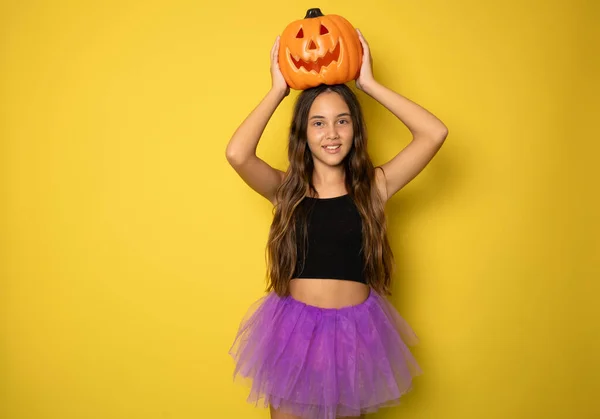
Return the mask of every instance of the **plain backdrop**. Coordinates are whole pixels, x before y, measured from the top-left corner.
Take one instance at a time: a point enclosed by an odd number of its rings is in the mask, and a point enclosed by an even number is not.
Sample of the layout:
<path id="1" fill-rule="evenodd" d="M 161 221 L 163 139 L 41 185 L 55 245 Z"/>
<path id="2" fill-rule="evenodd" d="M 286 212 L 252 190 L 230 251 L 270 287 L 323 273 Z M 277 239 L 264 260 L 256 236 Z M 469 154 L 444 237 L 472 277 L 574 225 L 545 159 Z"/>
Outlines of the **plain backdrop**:
<path id="1" fill-rule="evenodd" d="M 265 289 L 265 246 L 272 215 L 270 204 L 247 187 L 225 161 L 225 148 L 231 134 L 270 88 L 269 52 L 277 34 L 312 7 L 344 16 L 363 32 L 372 49 L 376 79 L 437 115 L 450 129 L 446 143 L 427 169 L 391 200 L 387 208 L 390 238 L 397 262 L 392 301 L 421 338 L 413 351 L 424 371 L 401 406 L 383 410 L 372 418 L 517 419 L 597 418 L 600 366 L 598 283 L 600 278 L 598 133 L 600 56 L 599 7 L 594 1 L 352 1 L 288 2 L 267 0 L 241 1 L 29 1 L 0 2 L 0 223 L 0 417 L 7 419 L 125 419 L 268 418 L 268 410 L 246 404 L 247 388 L 232 381 L 233 363 L 227 352 L 243 314 Z M 369 129 L 369 149 L 376 165 L 388 160 L 410 141 L 408 129 L 377 103 L 359 91 Z M 279 169 L 286 169 L 286 141 L 295 91 L 274 114 L 257 151 L 260 156 Z"/>

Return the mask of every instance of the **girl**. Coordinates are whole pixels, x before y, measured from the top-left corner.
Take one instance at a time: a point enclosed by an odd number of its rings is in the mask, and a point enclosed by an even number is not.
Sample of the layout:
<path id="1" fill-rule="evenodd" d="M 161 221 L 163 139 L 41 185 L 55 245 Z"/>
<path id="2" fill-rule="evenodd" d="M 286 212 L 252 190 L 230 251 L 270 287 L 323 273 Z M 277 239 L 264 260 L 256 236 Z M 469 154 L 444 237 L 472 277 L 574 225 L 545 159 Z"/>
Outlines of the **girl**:
<path id="1" fill-rule="evenodd" d="M 242 322 L 230 352 L 236 362 L 235 374 L 252 379 L 249 401 L 263 400 L 270 407 L 271 419 L 357 417 L 398 402 L 400 397 L 411 388 L 412 377 L 422 372 L 406 346 L 417 343 L 417 337 L 385 297 L 390 294 L 392 255 L 386 234 L 384 207 L 387 200 L 423 170 L 444 143 L 448 131 L 444 124 L 425 109 L 378 83 L 373 76 L 370 50 L 361 33 L 357 30 L 364 52 L 362 64 L 356 87 L 375 99 L 402 121 L 412 133 L 413 140 L 389 162 L 375 169 L 367 153 L 367 138 L 361 108 L 353 92 L 346 85 L 320 86 L 300 92 L 294 108 L 288 146 L 289 169 L 285 172 L 274 169 L 254 154 L 262 132 L 276 108 L 289 92 L 278 65 L 279 36 L 271 51 L 272 88 L 236 131 L 228 144 L 226 153 L 228 161 L 245 182 L 274 205 L 274 214 L 267 245 L 268 293 L 257 302 Z"/>

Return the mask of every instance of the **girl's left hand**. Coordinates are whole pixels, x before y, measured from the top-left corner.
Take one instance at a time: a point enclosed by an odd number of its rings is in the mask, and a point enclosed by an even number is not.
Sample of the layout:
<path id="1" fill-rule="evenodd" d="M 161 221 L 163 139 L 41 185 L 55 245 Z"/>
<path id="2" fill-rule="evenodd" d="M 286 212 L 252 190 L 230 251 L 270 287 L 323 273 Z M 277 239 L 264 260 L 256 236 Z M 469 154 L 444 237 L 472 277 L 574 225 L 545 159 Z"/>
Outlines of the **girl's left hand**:
<path id="1" fill-rule="evenodd" d="M 373 74 L 372 65 L 372 59 L 368 43 L 363 36 L 359 29 L 356 29 L 358 36 L 363 48 L 363 53 L 362 62 L 359 75 L 355 82 L 358 89 L 363 90 L 364 92 L 365 87 L 375 81 Z"/>

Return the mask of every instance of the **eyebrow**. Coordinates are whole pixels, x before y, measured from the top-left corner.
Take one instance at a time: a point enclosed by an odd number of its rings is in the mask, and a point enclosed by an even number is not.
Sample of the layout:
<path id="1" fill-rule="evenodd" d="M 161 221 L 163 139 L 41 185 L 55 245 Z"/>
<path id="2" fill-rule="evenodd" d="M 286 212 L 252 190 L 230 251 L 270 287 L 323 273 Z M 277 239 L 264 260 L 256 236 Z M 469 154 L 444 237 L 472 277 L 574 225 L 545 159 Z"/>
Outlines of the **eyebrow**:
<path id="1" fill-rule="evenodd" d="M 309 118 L 310 119 L 325 119 L 325 117 L 320 115 L 315 115 Z M 336 118 L 338 118 L 342 116 L 352 116 L 348 113 L 341 113 L 336 116 Z"/>

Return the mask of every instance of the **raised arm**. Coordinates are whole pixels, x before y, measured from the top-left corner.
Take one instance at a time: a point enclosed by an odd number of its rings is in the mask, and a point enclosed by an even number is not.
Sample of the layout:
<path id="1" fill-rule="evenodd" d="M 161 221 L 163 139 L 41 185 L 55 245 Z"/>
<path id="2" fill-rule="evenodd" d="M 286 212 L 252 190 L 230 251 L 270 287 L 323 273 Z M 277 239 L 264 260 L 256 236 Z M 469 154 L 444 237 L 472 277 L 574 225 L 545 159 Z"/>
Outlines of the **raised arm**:
<path id="1" fill-rule="evenodd" d="M 226 149 L 226 158 L 232 167 L 249 186 L 274 204 L 276 192 L 284 177 L 285 173 L 272 167 L 256 155 L 257 146 L 266 126 L 279 104 L 289 93 L 289 88 L 280 72 L 277 60 L 277 56 L 279 45 L 279 36 L 271 51 L 271 66 L 272 86 L 267 94 L 236 130 L 229 142 Z"/>
<path id="2" fill-rule="evenodd" d="M 385 183 L 386 199 L 388 199 L 417 176 L 433 158 L 443 144 L 448 134 L 448 129 L 440 120 L 427 110 L 403 96 L 382 85 L 375 80 L 372 71 L 372 61 L 368 44 L 360 32 L 358 30 L 359 38 L 363 46 L 364 53 L 360 76 L 356 81 L 357 87 L 376 100 L 390 111 L 405 124 L 412 134 L 413 138 L 410 143 L 389 161 L 381 166 L 384 174 L 381 178 Z"/>

